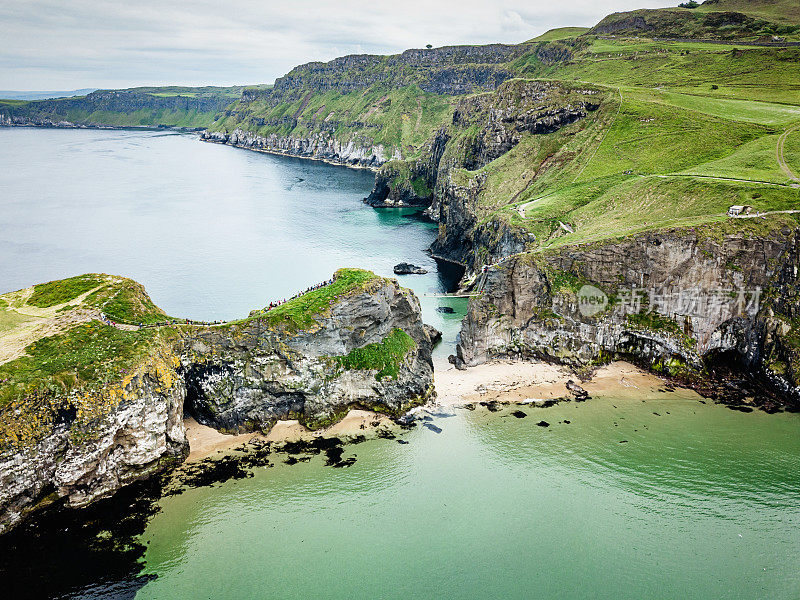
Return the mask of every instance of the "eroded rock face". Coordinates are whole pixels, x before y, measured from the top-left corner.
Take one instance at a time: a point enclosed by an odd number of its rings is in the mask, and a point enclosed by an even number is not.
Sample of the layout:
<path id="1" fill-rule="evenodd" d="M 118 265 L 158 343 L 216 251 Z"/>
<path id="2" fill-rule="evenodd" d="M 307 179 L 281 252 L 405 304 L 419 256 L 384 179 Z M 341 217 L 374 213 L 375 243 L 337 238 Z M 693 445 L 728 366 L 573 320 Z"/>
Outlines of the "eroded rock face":
<path id="1" fill-rule="evenodd" d="M 399 151 L 395 149 L 388 149 L 380 144 L 374 144 L 372 140 L 365 136 L 354 136 L 343 142 L 336 138 L 332 128 L 316 132 L 307 137 L 281 136 L 274 134 L 263 136 L 239 128 L 230 133 L 213 132 L 203 131 L 200 139 L 212 142 L 225 144 L 265 152 L 312 159 L 349 166 L 368 168 L 376 168 L 393 158 L 400 158 Z"/>
<path id="2" fill-rule="evenodd" d="M 493 356 L 526 355 L 584 368 L 620 357 L 671 375 L 703 376 L 719 367 L 764 379 L 789 401 L 799 400 L 796 351 L 785 340 L 798 318 L 798 267 L 800 252 L 798 230 L 786 228 L 764 236 L 750 237 L 743 234 L 712 237 L 686 231 L 646 234 L 615 243 L 572 248 L 550 253 L 516 255 L 488 269 L 482 280 L 483 296 L 471 300 L 457 352 L 459 361 L 471 366 Z M 580 287 L 593 285 L 607 295 L 609 307 L 592 316 L 582 305 Z M 632 290 L 640 290 L 642 316 L 631 317 L 633 304 L 620 311 L 621 304 L 633 295 Z M 656 290 L 657 305 L 647 306 L 651 290 Z M 712 304 L 703 308 L 691 304 L 693 297 Z M 761 289 L 758 303 L 753 303 L 752 290 Z M 741 289 L 747 293 L 738 299 Z"/>
<path id="3" fill-rule="evenodd" d="M 35 444 L 0 452 L 0 534 L 37 509 L 60 499 L 69 507 L 81 507 L 112 494 L 123 486 L 156 473 L 170 465 L 180 463 L 189 452 L 183 421 L 183 403 L 185 391 L 182 379 L 163 375 L 169 366 L 160 360 L 145 365 L 123 388 L 110 388 L 100 393 L 99 405 L 102 401 L 114 402 L 115 394 L 123 397 L 114 409 L 100 416 L 87 428 L 76 429 L 68 416 L 53 427 L 51 433 Z"/>
<path id="4" fill-rule="evenodd" d="M 337 304 L 313 329 L 296 333 L 287 333 L 269 328 L 265 321 L 257 319 L 225 329 L 210 329 L 185 341 L 184 372 L 188 391 L 187 408 L 200 422 L 222 430 L 237 431 L 269 428 L 277 419 L 298 418 L 311 426 L 330 422 L 350 406 L 377 407 L 397 413 L 432 394 L 431 340 L 422 323 L 419 302 L 413 294 L 392 282 L 383 284 L 377 289 L 365 291 Z M 377 378 L 378 369 L 358 370 L 338 367 L 332 357 L 340 357 L 371 344 L 380 344 L 396 330 L 401 330 L 413 339 L 414 347 L 401 359 L 396 376 Z"/>

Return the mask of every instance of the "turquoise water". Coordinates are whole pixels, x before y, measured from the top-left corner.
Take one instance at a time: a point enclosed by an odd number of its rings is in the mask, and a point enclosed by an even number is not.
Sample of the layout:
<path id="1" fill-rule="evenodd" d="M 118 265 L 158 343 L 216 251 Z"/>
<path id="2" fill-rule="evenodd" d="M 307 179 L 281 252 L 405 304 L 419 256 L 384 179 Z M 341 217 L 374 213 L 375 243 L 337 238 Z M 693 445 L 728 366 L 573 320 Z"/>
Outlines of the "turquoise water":
<path id="1" fill-rule="evenodd" d="M 138 592 L 137 599 L 198 598 L 614 598 L 795 599 L 800 595 L 800 427 L 799 415 L 742 414 L 674 392 L 646 399 L 597 398 L 587 403 L 523 409 L 530 415 L 522 419 L 481 409 L 435 420 L 442 434 L 421 427 L 404 434 L 408 446 L 382 439 L 347 447 L 345 455 L 358 458 L 348 470 L 326 467 L 322 458 L 287 467 L 276 454 L 274 468 L 256 468 L 254 478 L 193 490 L 165 500 L 143 536 L 148 545 L 146 572 L 159 576 Z M 543 418 L 551 427 L 535 426 Z"/>
<path id="2" fill-rule="evenodd" d="M 419 427 L 401 435 L 407 445 L 383 438 L 345 447 L 344 457 L 357 456 L 351 468 L 329 468 L 321 455 L 289 467 L 283 455 L 272 455 L 273 468 L 253 468 L 254 476 L 165 498 L 143 534 L 145 583 L 128 564 L 110 565 L 121 549 L 81 548 L 68 536 L 38 541 L 2 583 L 2 589 L 30 590 L 32 577 L 51 590 L 91 562 L 96 572 L 74 579 L 96 583 L 67 597 L 163 599 L 332 598 L 610 598 L 795 599 L 800 597 L 800 415 L 745 414 L 700 402 L 686 391 L 646 397 L 606 398 L 544 409 L 524 408 L 526 419 L 479 409 L 433 419 L 442 433 Z M 423 251 L 436 234 L 433 226 L 410 218 L 402 211 L 375 211 L 359 202 L 373 184 L 369 173 L 201 143 L 192 136 L 158 132 L 0 129 L 0 292 L 82 272 L 101 271 L 127 275 L 145 284 L 153 299 L 171 314 L 206 319 L 232 318 L 326 278 L 340 265 L 362 266 L 390 276 L 392 264 L 405 260 L 428 267 L 430 275 L 400 279 L 421 294 L 426 321 L 446 331 L 437 361 L 451 351 L 461 315 L 445 316 L 434 309 L 455 300 L 422 295 L 444 291 L 449 281 Z M 98 539 L 113 530 L 98 520 Z"/>
<path id="3" fill-rule="evenodd" d="M 426 267 L 430 274 L 399 277 L 402 284 L 415 290 L 423 303 L 425 321 L 445 332 L 445 342 L 436 355 L 441 360 L 451 351 L 465 306 L 464 299 L 442 299 L 423 295 L 445 292 L 453 277 L 437 271 L 437 263 L 424 252 L 436 235 L 436 225 L 413 219 L 413 209 L 374 210 L 360 202 L 372 189 L 374 175 L 367 171 L 342 168 L 312 161 L 269 155 L 201 142 L 196 136 L 171 132 L 119 130 L 113 131 L 0 128 L 0 293 L 86 272 L 105 272 L 131 277 L 144 285 L 155 302 L 169 314 L 207 320 L 236 318 L 326 279 L 341 266 L 363 267 L 389 277 L 395 264 L 405 261 Z M 445 315 L 434 310 L 441 305 L 453 306 L 461 314 Z"/>

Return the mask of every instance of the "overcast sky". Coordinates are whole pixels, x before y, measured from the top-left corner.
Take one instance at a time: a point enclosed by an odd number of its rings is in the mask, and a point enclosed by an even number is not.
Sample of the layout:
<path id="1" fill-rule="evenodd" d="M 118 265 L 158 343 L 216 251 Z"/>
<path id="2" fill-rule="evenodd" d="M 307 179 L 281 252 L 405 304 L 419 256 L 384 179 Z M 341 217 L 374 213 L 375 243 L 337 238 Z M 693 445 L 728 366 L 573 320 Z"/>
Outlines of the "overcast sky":
<path id="1" fill-rule="evenodd" d="M 215 85 L 270 83 L 297 64 L 353 53 L 393 53 L 414 47 L 500 42 L 519 43 L 556 26 L 591 26 L 608 13 L 636 8 L 664 6 L 672 2 L 648 0 L 336 0 L 265 0 L 193 1 L 137 0 L 124 2 L 92 0 L 3 0 L 0 5 L 0 90 L 64 90 L 92 87 L 104 88 L 170 84 Z"/>

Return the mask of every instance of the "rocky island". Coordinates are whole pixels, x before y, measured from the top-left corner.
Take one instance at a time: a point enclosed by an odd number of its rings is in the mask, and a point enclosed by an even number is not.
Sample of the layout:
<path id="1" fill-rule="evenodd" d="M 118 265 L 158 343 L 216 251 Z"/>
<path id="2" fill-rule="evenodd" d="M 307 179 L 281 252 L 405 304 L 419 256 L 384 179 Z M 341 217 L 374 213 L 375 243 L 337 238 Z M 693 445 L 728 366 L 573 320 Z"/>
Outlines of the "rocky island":
<path id="1" fill-rule="evenodd" d="M 412 292 L 367 271 L 343 269 L 326 285 L 238 321 L 212 326 L 170 318 L 154 305 L 140 285 L 128 279 L 105 275 L 85 275 L 0 295 L 4 327 L 0 374 L 3 385 L 0 400 L 0 526 L 4 531 L 40 508 L 59 500 L 72 507 L 85 506 L 133 482 L 180 463 L 188 453 L 184 414 L 223 431 L 267 430 L 279 419 L 296 418 L 313 429 L 335 422 L 352 406 L 398 415 L 432 397 L 431 341 L 422 323 L 419 304 Z"/>

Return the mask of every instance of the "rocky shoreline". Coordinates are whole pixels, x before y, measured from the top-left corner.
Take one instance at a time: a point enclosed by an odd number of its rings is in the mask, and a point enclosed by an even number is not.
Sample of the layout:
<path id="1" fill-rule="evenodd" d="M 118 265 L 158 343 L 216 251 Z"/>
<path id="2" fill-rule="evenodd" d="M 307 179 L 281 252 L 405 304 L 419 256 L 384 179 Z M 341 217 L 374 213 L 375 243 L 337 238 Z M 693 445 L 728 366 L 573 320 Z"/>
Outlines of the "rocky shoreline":
<path id="1" fill-rule="evenodd" d="M 385 158 L 383 147 L 374 147 L 364 148 L 349 146 L 342 147 L 336 140 L 330 139 L 325 140 L 302 138 L 280 138 L 274 135 L 267 138 L 238 130 L 228 134 L 203 130 L 200 136 L 201 141 L 220 144 L 269 154 L 317 161 L 338 166 L 375 171 L 391 158 Z"/>

